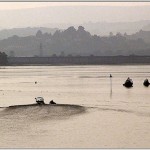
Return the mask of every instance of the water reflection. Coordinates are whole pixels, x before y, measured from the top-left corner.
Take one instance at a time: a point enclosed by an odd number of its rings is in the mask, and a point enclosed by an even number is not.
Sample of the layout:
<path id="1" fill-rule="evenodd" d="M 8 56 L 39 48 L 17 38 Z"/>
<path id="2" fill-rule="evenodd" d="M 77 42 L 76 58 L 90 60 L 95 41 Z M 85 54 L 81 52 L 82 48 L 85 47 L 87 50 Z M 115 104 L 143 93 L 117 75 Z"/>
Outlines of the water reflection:
<path id="1" fill-rule="evenodd" d="M 110 73 L 110 99 L 112 99 L 112 75 Z"/>

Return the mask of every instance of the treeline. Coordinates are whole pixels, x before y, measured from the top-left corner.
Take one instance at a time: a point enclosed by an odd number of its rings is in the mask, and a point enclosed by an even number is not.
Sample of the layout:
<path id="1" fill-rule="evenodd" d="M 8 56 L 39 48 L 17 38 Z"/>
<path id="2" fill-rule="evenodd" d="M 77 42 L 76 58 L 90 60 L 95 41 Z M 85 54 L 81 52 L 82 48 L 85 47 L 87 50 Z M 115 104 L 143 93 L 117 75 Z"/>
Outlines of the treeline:
<path id="1" fill-rule="evenodd" d="M 114 35 L 111 32 L 109 36 L 104 36 L 92 35 L 87 31 L 85 30 L 83 26 L 79 26 L 77 30 L 72 26 L 67 29 L 63 31 L 61 31 L 57 30 L 54 34 L 48 33 L 43 33 L 39 30 L 36 34 L 35 36 L 30 36 L 22 37 L 16 36 L 16 35 L 0 41 L 0 48 L 4 50 L 9 56 L 50 56 L 54 55 L 61 56 L 79 56 L 77 55 L 84 56 L 94 55 L 97 56 L 106 56 L 125 55 L 123 56 L 132 55 L 150 55 L 150 42 L 145 42 L 144 39 L 137 37 L 139 38 L 131 38 L 126 34 L 121 35 L 123 34 L 118 33 Z"/>
<path id="2" fill-rule="evenodd" d="M 22 37 L 33 35 L 34 35 L 36 34 L 38 30 L 40 30 L 45 33 L 45 32 L 49 33 L 53 33 L 52 34 L 57 30 L 59 29 L 57 28 L 53 28 L 39 27 L 29 27 L 25 28 L 18 28 L 6 29 L 0 30 L 0 40 L 5 39 L 14 35 L 16 35 Z"/>
<path id="3" fill-rule="evenodd" d="M 140 30 L 140 31 L 130 35 L 125 34 L 125 37 L 129 39 L 141 39 L 145 41 L 146 43 L 150 43 L 150 31 L 148 31 Z"/>

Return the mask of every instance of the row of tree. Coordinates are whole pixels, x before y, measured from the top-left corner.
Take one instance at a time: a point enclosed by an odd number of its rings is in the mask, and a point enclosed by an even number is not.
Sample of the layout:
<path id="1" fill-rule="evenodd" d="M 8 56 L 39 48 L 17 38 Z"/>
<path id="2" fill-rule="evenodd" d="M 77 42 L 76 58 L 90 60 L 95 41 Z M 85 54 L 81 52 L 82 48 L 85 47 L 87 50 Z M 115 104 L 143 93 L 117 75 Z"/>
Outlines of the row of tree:
<path id="1" fill-rule="evenodd" d="M 43 33 L 39 30 L 36 34 L 35 36 L 28 36 L 24 37 L 14 36 L 8 38 L 0 41 L 0 48 L 4 50 L 5 52 L 11 56 L 52 56 L 53 54 L 58 55 L 62 54 L 65 55 L 73 55 L 71 56 L 80 55 L 84 56 L 91 55 L 99 56 L 128 55 L 133 55 L 131 54 L 140 55 L 150 55 L 150 43 L 146 42 L 141 38 L 135 39 L 130 38 L 125 34 L 123 35 L 119 33 L 115 35 L 114 36 L 111 32 L 109 36 L 104 36 L 92 35 L 81 26 L 79 26 L 77 30 L 72 26 L 67 29 L 63 31 L 61 31 L 57 30 L 54 34 L 47 33 Z"/>

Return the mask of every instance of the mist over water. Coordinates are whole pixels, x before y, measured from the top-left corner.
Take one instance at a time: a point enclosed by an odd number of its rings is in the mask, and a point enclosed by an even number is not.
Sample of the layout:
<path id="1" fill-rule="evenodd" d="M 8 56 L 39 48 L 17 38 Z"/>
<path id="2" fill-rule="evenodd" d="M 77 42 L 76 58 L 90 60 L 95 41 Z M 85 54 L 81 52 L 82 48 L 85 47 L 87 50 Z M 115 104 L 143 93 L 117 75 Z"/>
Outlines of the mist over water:
<path id="1" fill-rule="evenodd" d="M 147 88 L 142 85 L 145 78 L 150 79 L 150 65 L 130 66 L 121 66 L 110 65 L 92 66 L 36 66 L 2 67 L 0 70 L 0 107 L 7 107 L 11 105 L 18 105 L 31 104 L 35 103 L 35 97 L 41 96 L 44 97 L 46 103 L 53 99 L 57 104 L 70 104 L 70 106 L 65 105 L 61 106 L 53 107 L 46 106 L 42 107 L 37 106 L 8 108 L 0 108 L 0 133 L 1 137 L 0 144 L 0 148 L 112 148 L 146 148 L 150 147 L 149 141 L 150 139 L 150 112 L 149 87 Z M 122 85 L 129 76 L 133 81 L 133 88 L 127 89 Z M 108 76 L 112 74 L 112 79 Z"/>

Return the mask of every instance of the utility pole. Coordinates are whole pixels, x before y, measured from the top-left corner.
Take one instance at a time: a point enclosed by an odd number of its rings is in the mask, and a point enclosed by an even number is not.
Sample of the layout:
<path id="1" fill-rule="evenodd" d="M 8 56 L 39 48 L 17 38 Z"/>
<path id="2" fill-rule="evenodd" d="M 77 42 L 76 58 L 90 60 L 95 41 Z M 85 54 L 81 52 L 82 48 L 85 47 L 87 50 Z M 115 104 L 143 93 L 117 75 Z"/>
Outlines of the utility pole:
<path id="1" fill-rule="evenodd" d="M 43 46 L 41 42 L 40 43 L 40 57 L 43 57 Z"/>

